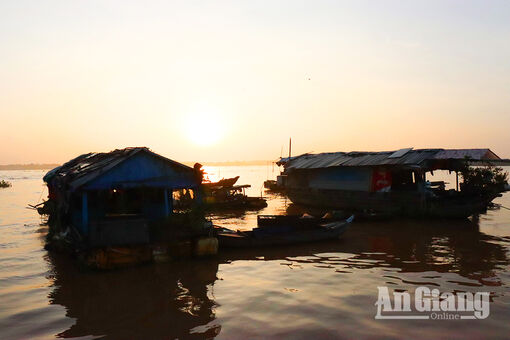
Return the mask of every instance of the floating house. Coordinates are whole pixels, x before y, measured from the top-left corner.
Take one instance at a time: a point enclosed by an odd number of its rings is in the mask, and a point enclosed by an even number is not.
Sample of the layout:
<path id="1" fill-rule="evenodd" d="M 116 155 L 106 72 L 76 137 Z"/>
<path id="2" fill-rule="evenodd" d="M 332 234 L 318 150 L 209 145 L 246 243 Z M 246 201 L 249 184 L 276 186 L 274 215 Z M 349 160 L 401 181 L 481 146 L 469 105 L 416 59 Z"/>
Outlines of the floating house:
<path id="1" fill-rule="evenodd" d="M 503 160 L 489 149 L 417 149 L 407 148 L 401 150 L 386 152 L 343 152 L 312 154 L 306 154 L 294 157 L 280 159 L 279 164 L 285 167 L 278 180 L 285 185 L 286 193 L 292 202 L 303 205 L 355 211 L 368 211 L 394 215 L 465 217 L 482 210 L 502 191 L 473 192 L 459 185 L 459 173 L 471 165 L 510 165 L 509 160 Z M 455 189 L 446 190 L 444 182 L 429 182 L 426 175 L 438 170 L 446 170 L 457 173 Z"/>
<path id="2" fill-rule="evenodd" d="M 198 205 L 201 201 L 199 187 L 202 179 L 200 171 L 159 155 L 144 147 L 137 147 L 117 150 L 106 153 L 90 153 L 82 155 L 48 172 L 43 179 L 47 184 L 49 193 L 48 200 L 40 212 L 50 214 L 50 232 L 63 234 L 72 239 L 72 244 L 85 248 L 141 245 L 190 238 L 207 232 L 202 228 L 204 220 L 197 219 L 199 226 L 194 225 L 191 218 L 182 218 L 190 213 L 183 213 L 178 199 L 184 197 L 194 199 Z M 176 215 L 180 217 L 175 224 Z"/>

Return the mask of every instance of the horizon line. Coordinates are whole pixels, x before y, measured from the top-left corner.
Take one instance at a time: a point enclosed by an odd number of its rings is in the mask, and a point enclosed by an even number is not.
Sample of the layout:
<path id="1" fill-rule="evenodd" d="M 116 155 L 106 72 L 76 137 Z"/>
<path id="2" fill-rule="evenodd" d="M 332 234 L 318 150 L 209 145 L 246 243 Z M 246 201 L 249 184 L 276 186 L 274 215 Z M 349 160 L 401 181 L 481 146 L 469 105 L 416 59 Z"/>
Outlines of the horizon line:
<path id="1" fill-rule="evenodd" d="M 187 165 L 192 166 L 196 163 L 202 164 L 204 166 L 225 166 L 248 165 L 268 165 L 277 161 L 275 160 L 251 160 L 241 161 L 238 160 L 234 161 L 194 161 L 177 161 L 180 163 Z M 0 170 L 41 170 L 52 169 L 56 167 L 60 166 L 65 163 L 20 163 L 4 164 L 0 164 Z"/>

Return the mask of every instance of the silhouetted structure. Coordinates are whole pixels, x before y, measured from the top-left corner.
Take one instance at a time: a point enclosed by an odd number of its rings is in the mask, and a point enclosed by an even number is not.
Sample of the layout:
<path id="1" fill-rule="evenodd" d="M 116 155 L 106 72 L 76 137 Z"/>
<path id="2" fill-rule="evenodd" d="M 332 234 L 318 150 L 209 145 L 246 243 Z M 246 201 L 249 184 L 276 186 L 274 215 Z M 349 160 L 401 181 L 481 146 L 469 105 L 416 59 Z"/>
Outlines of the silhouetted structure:
<path id="1" fill-rule="evenodd" d="M 200 189 L 201 175 L 197 170 L 161 156 L 143 147 L 115 150 L 108 153 L 91 153 L 82 155 L 47 173 L 44 177 L 49 189 L 49 199 L 39 211 L 50 216 L 50 231 L 48 239 L 50 243 L 62 245 L 61 239 L 75 251 L 116 246 L 139 246 L 139 248 L 125 248 L 112 251 L 88 251 L 88 261 L 107 268 L 113 263 L 143 262 L 151 259 L 152 248 L 142 246 L 157 243 L 165 243 L 157 254 L 165 256 L 169 245 L 182 241 L 189 242 L 173 247 L 179 255 L 191 254 L 192 250 L 202 246 L 198 238 L 209 234 L 210 226 L 199 209 L 191 209 L 190 201 L 200 207 L 201 201 Z"/>
<path id="2" fill-rule="evenodd" d="M 428 182 L 425 173 L 437 170 L 462 171 L 467 165 L 510 164 L 509 161 L 501 159 L 489 149 L 457 149 L 453 150 L 437 149 L 429 149 L 413 150 L 409 148 L 390 152 L 345 152 L 310 154 L 280 159 L 279 164 L 284 166 L 284 173 L 278 178 L 285 182 L 286 193 L 293 202 L 305 205 L 357 211 L 372 211 L 392 215 L 433 216 L 450 217 L 465 217 L 484 209 L 500 193 L 489 191 L 473 193 L 465 190 L 445 190 L 445 182 Z"/>

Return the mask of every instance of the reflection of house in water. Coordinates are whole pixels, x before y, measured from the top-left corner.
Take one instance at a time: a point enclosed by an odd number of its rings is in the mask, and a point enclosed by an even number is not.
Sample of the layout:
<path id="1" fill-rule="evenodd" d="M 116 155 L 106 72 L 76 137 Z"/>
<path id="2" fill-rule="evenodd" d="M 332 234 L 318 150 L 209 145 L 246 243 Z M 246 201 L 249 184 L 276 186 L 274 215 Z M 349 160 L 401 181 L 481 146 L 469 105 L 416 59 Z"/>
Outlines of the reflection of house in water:
<path id="1" fill-rule="evenodd" d="M 495 271 L 502 265 L 506 265 L 510 263 L 504 246 L 497 243 L 500 239 L 480 232 L 477 222 L 466 220 L 453 221 L 449 220 L 431 220 L 425 221 L 405 220 L 388 222 L 368 223 L 361 222 L 351 229 L 345 251 L 357 254 L 354 259 L 362 261 L 366 259 L 377 260 L 395 268 L 400 268 L 402 272 L 425 272 L 429 271 L 444 272 L 453 272 L 470 279 L 478 280 L 484 277 L 493 276 Z M 372 267 L 374 264 L 365 264 Z"/>
<path id="2" fill-rule="evenodd" d="M 282 275 L 273 278 L 282 281 L 282 290 L 293 279 L 300 280 L 306 272 L 297 270 L 290 272 L 286 266 L 298 268 L 307 266 L 313 270 L 322 271 L 331 271 L 338 276 L 338 286 L 334 287 L 329 280 L 324 286 L 339 290 L 346 289 L 342 285 L 345 275 L 353 275 L 349 282 L 368 279 L 378 282 L 390 282 L 405 290 L 407 285 L 451 285 L 460 290 L 481 289 L 476 285 L 499 285 L 498 277 L 509 264 L 507 249 L 500 239 L 481 233 L 476 222 L 431 220 L 427 221 L 404 220 L 388 222 L 368 223 L 359 222 L 344 234 L 342 240 L 282 247 L 225 251 L 219 254 L 217 259 L 176 262 L 163 265 L 140 266 L 119 271 L 102 272 L 82 271 L 67 257 L 50 253 L 51 274 L 53 285 L 49 298 L 51 303 L 65 306 L 68 317 L 75 319 L 75 324 L 61 333 L 60 337 L 77 337 L 89 335 L 103 336 L 107 338 L 194 339 L 213 338 L 221 332 L 221 319 L 216 319 L 216 303 L 213 291 L 219 264 L 247 260 L 255 267 L 258 261 L 276 260 L 274 265 L 282 268 Z M 225 305 L 226 314 L 235 309 L 228 305 L 229 297 L 217 296 Z M 505 286 L 482 289 L 499 292 Z M 228 269 L 222 268 L 222 276 L 227 278 Z M 297 296 L 297 304 L 308 301 Z M 234 268 L 234 275 L 242 275 L 238 269 Z M 254 272 L 247 272 L 246 279 Z M 487 282 L 492 277 L 493 281 Z"/>
<path id="3" fill-rule="evenodd" d="M 210 324 L 215 318 L 214 309 L 216 305 L 208 293 L 216 279 L 218 263 L 212 260 L 177 262 L 162 266 L 139 266 L 126 270 L 106 272 L 81 271 L 69 258 L 56 254 L 51 254 L 50 259 L 53 269 L 53 289 L 49 296 L 51 303 L 65 306 L 67 313 L 67 317 L 76 319 L 75 324 L 58 335 L 62 337 L 78 337 L 92 335 L 100 335 L 115 339 L 193 339 L 214 338 L 220 331 L 222 326 Z M 190 335 L 191 330 L 200 326 L 205 326 L 193 331 Z"/>
<path id="4" fill-rule="evenodd" d="M 285 170 L 282 176 L 285 180 L 286 193 L 294 203 L 310 206 L 317 206 L 338 209 L 379 212 L 394 215 L 465 217 L 484 210 L 498 193 L 491 192 L 475 193 L 458 187 L 452 190 L 445 190 L 445 183 L 427 181 L 427 174 L 437 170 L 447 170 L 457 173 L 465 168 L 469 158 L 469 165 L 508 164 L 488 149 L 462 149 L 458 150 L 430 149 L 415 150 L 403 149 L 393 152 L 345 152 L 310 154 L 280 160 L 279 164 L 284 166 Z"/>
<path id="5" fill-rule="evenodd" d="M 375 222 L 357 222 L 344 234 L 342 240 L 265 249 L 247 249 L 240 251 L 233 250 L 220 254 L 226 260 L 273 260 L 282 259 L 295 264 L 313 263 L 326 265 L 340 272 L 378 268 L 395 268 L 401 273 L 419 273 L 423 272 L 454 273 L 471 280 L 479 281 L 481 284 L 498 285 L 497 272 L 502 266 L 508 266 L 510 263 L 505 246 L 497 243 L 504 240 L 479 232 L 478 223 L 467 220 L 413 220 L 409 219 Z"/>

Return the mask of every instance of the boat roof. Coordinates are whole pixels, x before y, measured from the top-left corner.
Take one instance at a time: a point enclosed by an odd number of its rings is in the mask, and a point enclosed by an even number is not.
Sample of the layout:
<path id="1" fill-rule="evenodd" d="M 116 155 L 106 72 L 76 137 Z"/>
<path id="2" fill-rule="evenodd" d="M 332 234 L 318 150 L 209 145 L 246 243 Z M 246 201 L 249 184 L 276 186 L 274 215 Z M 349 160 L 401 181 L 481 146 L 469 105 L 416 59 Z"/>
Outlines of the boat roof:
<path id="1" fill-rule="evenodd" d="M 488 148 L 472 149 L 420 149 L 407 148 L 393 151 L 373 152 L 341 152 L 310 154 L 305 154 L 294 157 L 280 159 L 279 164 L 284 165 L 286 169 L 313 169 L 335 167 L 360 167 L 383 166 L 393 166 L 397 165 L 411 167 L 416 167 L 420 168 L 429 166 L 431 162 L 436 164 L 443 163 L 450 161 L 468 161 L 471 163 L 482 162 L 493 162 L 510 164 L 510 160 L 503 160 Z"/>
<path id="2" fill-rule="evenodd" d="M 228 191 L 237 191 L 242 189 L 251 187 L 252 186 L 248 184 L 244 184 L 245 185 L 222 186 L 214 186 L 208 187 L 208 190 L 215 191 L 225 190 Z"/>
<path id="3" fill-rule="evenodd" d="M 251 185 L 247 184 L 243 184 L 245 185 L 237 185 L 233 186 L 230 188 L 228 189 L 233 189 L 238 190 L 251 187 Z"/>

